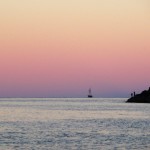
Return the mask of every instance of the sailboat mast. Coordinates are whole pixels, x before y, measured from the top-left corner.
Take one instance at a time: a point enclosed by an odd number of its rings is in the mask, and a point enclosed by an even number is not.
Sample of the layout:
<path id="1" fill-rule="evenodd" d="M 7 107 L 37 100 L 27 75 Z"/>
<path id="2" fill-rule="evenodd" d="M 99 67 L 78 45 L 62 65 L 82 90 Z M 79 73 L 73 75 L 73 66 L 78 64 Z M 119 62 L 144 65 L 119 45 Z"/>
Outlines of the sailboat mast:
<path id="1" fill-rule="evenodd" d="M 89 90 L 89 95 L 91 95 L 91 87 Z"/>

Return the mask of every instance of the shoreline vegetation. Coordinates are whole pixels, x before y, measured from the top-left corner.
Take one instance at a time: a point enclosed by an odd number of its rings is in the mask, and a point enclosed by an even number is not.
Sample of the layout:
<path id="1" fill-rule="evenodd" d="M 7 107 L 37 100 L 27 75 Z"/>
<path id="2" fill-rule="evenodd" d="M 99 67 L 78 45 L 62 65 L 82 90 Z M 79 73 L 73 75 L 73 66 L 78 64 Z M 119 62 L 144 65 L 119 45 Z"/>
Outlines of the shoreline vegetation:
<path id="1" fill-rule="evenodd" d="M 131 93 L 131 98 L 130 98 L 125 102 L 136 103 L 150 103 L 150 86 L 148 90 L 145 90 L 143 91 L 139 94 L 135 94 L 135 92 L 133 93 Z"/>

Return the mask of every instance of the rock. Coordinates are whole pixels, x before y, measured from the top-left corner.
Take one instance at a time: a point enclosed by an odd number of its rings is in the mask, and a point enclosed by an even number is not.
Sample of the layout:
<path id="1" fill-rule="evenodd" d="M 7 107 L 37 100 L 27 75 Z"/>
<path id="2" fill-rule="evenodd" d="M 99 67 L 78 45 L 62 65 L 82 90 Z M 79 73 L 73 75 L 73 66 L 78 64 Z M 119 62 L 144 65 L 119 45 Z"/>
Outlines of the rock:
<path id="1" fill-rule="evenodd" d="M 149 90 L 145 90 L 139 94 L 136 94 L 135 96 L 128 99 L 127 102 L 140 103 L 150 103 L 150 87 Z"/>

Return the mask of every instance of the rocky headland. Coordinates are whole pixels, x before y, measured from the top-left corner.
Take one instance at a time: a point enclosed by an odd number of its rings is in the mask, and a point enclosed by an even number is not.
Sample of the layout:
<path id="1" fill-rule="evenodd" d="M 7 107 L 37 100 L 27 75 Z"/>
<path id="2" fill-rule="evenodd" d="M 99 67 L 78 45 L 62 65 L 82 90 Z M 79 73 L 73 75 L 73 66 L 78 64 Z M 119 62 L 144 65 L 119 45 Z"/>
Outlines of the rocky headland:
<path id="1" fill-rule="evenodd" d="M 145 90 L 143 91 L 139 94 L 135 94 L 135 92 L 132 94 L 131 92 L 131 98 L 128 99 L 127 102 L 138 103 L 150 103 L 150 87 L 149 90 Z"/>

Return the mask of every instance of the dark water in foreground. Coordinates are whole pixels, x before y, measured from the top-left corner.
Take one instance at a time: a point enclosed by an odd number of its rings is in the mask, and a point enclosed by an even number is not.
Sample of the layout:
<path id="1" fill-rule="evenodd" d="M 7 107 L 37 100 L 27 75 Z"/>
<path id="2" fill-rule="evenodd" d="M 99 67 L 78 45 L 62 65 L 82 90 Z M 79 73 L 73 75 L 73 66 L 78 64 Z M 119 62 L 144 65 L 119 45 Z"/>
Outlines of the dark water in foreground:
<path id="1" fill-rule="evenodd" d="M 0 99 L 0 150 L 70 150 L 127 150 L 137 149 L 142 150 L 150 150 L 150 104 L 136 104 L 124 103 L 127 99 L 102 99 L 98 98 L 90 99 L 42 99 Z"/>

